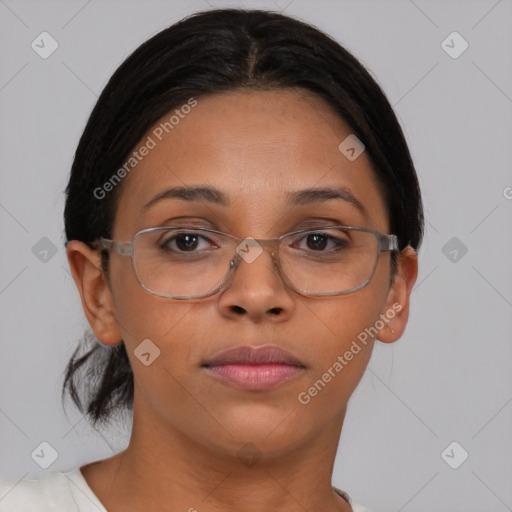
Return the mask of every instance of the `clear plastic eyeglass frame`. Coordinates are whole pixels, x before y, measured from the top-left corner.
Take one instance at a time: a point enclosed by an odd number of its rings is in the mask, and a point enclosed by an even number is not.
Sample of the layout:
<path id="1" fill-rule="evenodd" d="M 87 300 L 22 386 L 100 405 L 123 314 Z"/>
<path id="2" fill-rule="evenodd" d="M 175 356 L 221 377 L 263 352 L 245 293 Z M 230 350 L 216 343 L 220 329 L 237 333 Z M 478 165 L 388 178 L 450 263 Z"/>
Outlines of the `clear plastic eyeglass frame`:
<path id="1" fill-rule="evenodd" d="M 387 251 L 399 251 L 398 239 L 396 235 L 387 235 L 370 228 L 336 225 L 311 227 L 283 234 L 279 238 L 269 239 L 251 239 L 251 242 L 255 241 L 263 248 L 267 246 L 272 248 L 271 252 L 273 261 L 276 266 L 283 281 L 291 288 L 300 294 L 306 296 L 333 296 L 349 294 L 364 288 L 369 283 L 375 272 L 381 253 Z M 378 249 L 375 256 L 375 261 L 369 277 L 359 286 L 337 292 L 328 292 L 324 293 L 312 292 L 298 288 L 290 281 L 282 268 L 278 252 L 280 243 L 284 238 L 292 235 L 308 233 L 317 233 L 327 229 L 350 230 L 361 231 L 371 233 L 376 237 Z M 242 259 L 237 251 L 231 260 L 223 281 L 218 287 L 204 294 L 188 296 L 175 296 L 158 293 L 146 287 L 139 277 L 134 261 L 134 245 L 137 237 L 144 233 L 153 232 L 157 230 L 172 230 L 187 231 L 213 233 L 232 239 L 237 248 L 248 238 L 240 239 L 232 235 L 216 230 L 194 226 L 161 226 L 142 230 L 136 233 L 130 242 L 122 242 L 101 237 L 95 244 L 104 250 L 112 250 L 121 255 L 131 257 L 131 264 L 140 286 L 151 294 L 162 297 L 179 300 L 189 300 L 208 297 L 217 293 L 226 286 Z"/>

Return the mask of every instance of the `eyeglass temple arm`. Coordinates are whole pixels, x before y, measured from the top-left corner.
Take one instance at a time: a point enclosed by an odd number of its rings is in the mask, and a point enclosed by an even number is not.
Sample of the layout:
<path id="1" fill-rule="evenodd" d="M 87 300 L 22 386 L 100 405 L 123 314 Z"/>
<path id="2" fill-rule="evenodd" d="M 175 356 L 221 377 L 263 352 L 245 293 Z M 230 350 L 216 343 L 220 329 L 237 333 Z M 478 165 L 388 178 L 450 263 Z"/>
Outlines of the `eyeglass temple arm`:
<path id="1" fill-rule="evenodd" d="M 123 243 L 100 237 L 100 244 L 103 249 L 112 250 L 120 254 L 131 255 L 133 251 L 131 242 Z"/>
<path id="2" fill-rule="evenodd" d="M 379 238 L 379 250 L 382 251 L 388 251 L 399 250 L 398 239 L 396 235 L 380 235 Z"/>

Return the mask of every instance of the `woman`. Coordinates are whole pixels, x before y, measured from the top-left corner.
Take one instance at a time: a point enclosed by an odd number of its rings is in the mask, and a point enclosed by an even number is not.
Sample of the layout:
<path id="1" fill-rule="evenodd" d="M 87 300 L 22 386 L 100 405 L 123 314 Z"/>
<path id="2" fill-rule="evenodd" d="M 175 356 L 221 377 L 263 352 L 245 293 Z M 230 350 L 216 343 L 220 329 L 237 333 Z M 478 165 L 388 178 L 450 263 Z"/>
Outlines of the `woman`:
<path id="1" fill-rule="evenodd" d="M 362 65 L 335 41 L 312 26 L 280 14 L 260 10 L 220 9 L 197 13 L 160 32 L 138 48 L 115 72 L 96 104 L 79 143 L 66 192 L 65 223 L 68 261 L 95 339 L 85 356 L 81 344 L 68 365 L 64 388 L 92 424 L 107 423 L 119 412 L 133 411 L 132 435 L 126 451 L 66 472 L 48 471 L 38 481 L 4 482 L 0 487 L 0 510 L 60 510 L 259 511 L 263 510 L 360 512 L 367 510 L 331 483 L 333 465 L 349 399 L 364 373 L 376 339 L 388 344 L 400 338 L 407 324 L 410 293 L 417 276 L 417 252 L 424 232 L 421 198 L 415 170 L 400 126 L 384 94 Z"/>

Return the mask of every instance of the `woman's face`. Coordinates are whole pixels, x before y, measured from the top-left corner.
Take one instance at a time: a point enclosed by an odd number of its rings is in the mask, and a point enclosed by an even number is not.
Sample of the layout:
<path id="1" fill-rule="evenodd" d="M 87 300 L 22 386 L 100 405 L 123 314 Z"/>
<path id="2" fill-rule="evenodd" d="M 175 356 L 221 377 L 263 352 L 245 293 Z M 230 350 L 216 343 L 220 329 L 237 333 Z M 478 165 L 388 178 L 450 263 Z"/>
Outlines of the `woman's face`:
<path id="1" fill-rule="evenodd" d="M 272 263 L 270 251 L 263 251 L 252 263 L 242 261 L 225 287 L 217 294 L 197 300 L 172 300 L 150 294 L 139 285 L 128 257 L 110 251 L 110 289 L 105 289 L 105 307 L 112 309 L 109 321 L 100 315 L 90 322 L 99 340 L 110 344 L 124 340 L 135 377 L 135 424 L 146 425 L 163 436 L 168 429 L 218 452 L 235 453 L 250 442 L 262 453 L 275 456 L 309 441 L 329 423 L 341 427 L 347 403 L 364 372 L 373 349 L 374 337 L 361 335 L 387 313 L 388 322 L 380 322 L 379 340 L 390 342 L 398 338 L 406 327 L 408 295 L 416 274 L 414 265 L 402 268 L 390 288 L 390 252 L 382 253 L 370 284 L 355 293 L 330 297 L 305 297 L 285 285 Z M 158 140 L 151 129 L 141 142 L 149 135 L 157 143 L 126 176 L 115 217 L 113 239 L 128 242 L 139 230 L 164 225 L 191 225 L 219 230 L 241 238 L 274 238 L 297 229 L 333 224 L 367 227 L 388 234 L 388 214 L 365 151 L 352 162 L 337 147 L 352 131 L 322 100 L 307 92 L 281 91 L 237 92 L 198 98 L 196 106 Z M 224 350 L 242 346 L 276 345 L 292 354 L 304 366 L 289 379 L 267 390 L 244 389 L 220 379 L 203 364 Z M 144 210 L 144 205 L 168 188 L 201 185 L 218 189 L 230 201 L 228 205 L 202 199 L 163 198 Z M 308 188 L 346 189 L 362 204 L 364 211 L 347 199 L 326 199 L 290 206 L 286 195 Z M 160 349 L 160 355 L 147 366 L 134 354 L 145 339 Z"/>

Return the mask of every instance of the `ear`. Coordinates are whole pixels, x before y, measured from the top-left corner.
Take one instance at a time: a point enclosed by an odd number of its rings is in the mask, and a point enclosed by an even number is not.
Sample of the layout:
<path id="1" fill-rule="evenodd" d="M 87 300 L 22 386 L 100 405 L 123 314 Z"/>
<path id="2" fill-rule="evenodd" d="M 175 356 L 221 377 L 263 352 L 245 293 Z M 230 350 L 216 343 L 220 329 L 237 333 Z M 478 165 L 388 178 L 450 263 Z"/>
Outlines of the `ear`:
<path id="1" fill-rule="evenodd" d="M 106 345 L 114 345 L 122 341 L 122 336 L 115 315 L 112 295 L 106 277 L 101 269 L 101 255 L 99 251 L 91 249 L 87 244 L 74 240 L 67 244 L 67 256 L 73 278 L 80 294 L 83 310 L 96 337 L 100 342 Z"/>
<path id="2" fill-rule="evenodd" d="M 399 339 L 405 330 L 409 315 L 409 306 L 410 294 L 417 278 L 418 270 L 418 265 L 417 252 L 410 246 L 408 246 L 400 252 L 397 262 L 397 271 L 387 297 L 386 303 L 380 317 L 385 325 L 378 333 L 377 339 L 385 343 L 391 343 Z"/>

